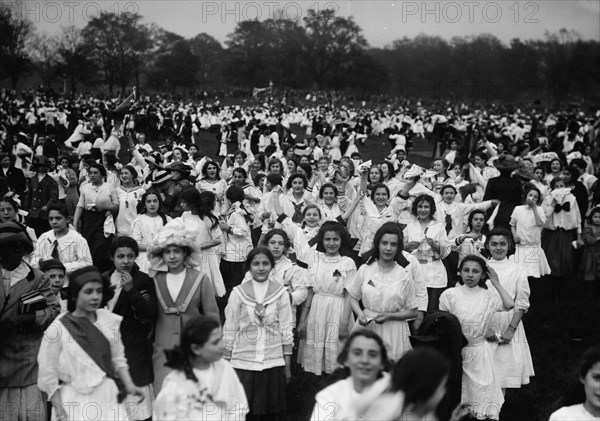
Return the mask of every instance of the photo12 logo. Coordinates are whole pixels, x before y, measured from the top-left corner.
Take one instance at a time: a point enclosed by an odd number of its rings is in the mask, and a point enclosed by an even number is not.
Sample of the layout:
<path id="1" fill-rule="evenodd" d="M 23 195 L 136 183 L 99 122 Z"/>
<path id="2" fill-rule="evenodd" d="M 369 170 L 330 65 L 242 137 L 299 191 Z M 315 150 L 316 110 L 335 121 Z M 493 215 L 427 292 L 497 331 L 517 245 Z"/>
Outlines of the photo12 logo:
<path id="1" fill-rule="evenodd" d="M 325 10 L 330 10 L 336 13 L 340 10 L 339 4 L 335 2 L 293 2 L 265 1 L 261 2 L 251 1 L 201 1 L 201 15 L 202 23 L 212 22 L 217 21 L 221 23 L 250 21 L 255 20 L 261 21 L 271 19 L 282 19 L 296 21 L 301 21 L 306 14 L 307 10 L 312 9 L 318 12 Z"/>
<path id="2" fill-rule="evenodd" d="M 465 1 L 461 2 L 451 1 L 401 1 L 400 5 L 402 22 L 438 23 L 442 22 L 451 23 L 488 23 L 492 24 L 501 22 L 508 23 L 539 23 L 538 16 L 540 6 L 538 2 L 478 1 Z"/>
<path id="3" fill-rule="evenodd" d="M 10 9 L 14 15 L 30 21 L 35 24 L 45 22 L 49 23 L 74 24 L 83 20 L 88 22 L 97 17 L 103 12 L 116 14 L 127 13 L 139 13 L 139 8 L 137 2 L 85 1 L 5 1 L 0 0 L 1 5 Z"/>

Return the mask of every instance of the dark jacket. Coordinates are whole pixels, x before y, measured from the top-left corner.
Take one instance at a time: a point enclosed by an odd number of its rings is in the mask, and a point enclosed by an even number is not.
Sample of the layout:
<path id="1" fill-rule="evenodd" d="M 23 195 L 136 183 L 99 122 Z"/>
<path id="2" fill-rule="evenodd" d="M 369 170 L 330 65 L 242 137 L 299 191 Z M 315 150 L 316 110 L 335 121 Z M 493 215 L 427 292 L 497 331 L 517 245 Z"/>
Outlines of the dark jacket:
<path id="1" fill-rule="evenodd" d="M 16 194 L 21 195 L 25 192 L 27 185 L 26 179 L 22 170 L 13 166 L 10 166 L 7 171 L 6 176 L 1 168 L 0 171 L 0 177 L 5 176 L 10 190 L 14 191 Z"/>
<path id="2" fill-rule="evenodd" d="M 125 348 L 125 354 L 129 365 L 129 369 L 132 379 L 137 386 L 145 386 L 153 382 L 152 349 L 152 344 L 149 338 L 153 329 L 153 322 L 156 317 L 158 306 L 154 282 L 148 275 L 140 271 L 136 264 L 131 273 L 133 280 L 133 287 L 129 292 L 122 289 L 113 309 L 113 313 L 123 316 L 120 327 L 121 339 Z M 109 280 L 115 269 L 102 274 Z M 148 300 L 141 294 L 147 295 Z"/>
<path id="3" fill-rule="evenodd" d="M 510 231 L 510 218 L 515 207 L 522 204 L 522 189 L 520 181 L 512 177 L 508 174 L 501 174 L 499 177 L 492 178 L 488 181 L 483 199 L 483 201 L 491 200 L 495 199 L 500 201 L 497 215 L 494 221 L 494 227 L 502 227 Z M 490 215 L 493 210 L 490 209 Z"/>
<path id="4" fill-rule="evenodd" d="M 49 175 L 47 175 L 39 182 L 37 173 L 29 181 L 29 190 L 27 194 L 24 209 L 28 211 L 28 217 L 33 218 L 48 219 L 48 212 L 40 209 L 45 206 L 48 207 L 54 204 L 58 203 L 58 183 Z"/>

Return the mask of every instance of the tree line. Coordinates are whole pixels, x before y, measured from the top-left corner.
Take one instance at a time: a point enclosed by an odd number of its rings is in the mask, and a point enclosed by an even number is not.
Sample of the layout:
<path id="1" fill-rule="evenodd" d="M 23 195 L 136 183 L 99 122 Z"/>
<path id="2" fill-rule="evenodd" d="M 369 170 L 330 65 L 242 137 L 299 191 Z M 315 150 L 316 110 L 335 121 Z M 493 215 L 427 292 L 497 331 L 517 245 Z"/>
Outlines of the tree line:
<path id="1" fill-rule="evenodd" d="M 242 88 L 267 87 L 271 81 L 278 89 L 301 90 L 312 89 L 350 92 L 358 97 L 366 97 L 371 94 L 384 94 L 409 98 L 441 98 L 467 100 L 498 99 L 533 101 L 541 99 L 555 102 L 597 100 L 600 86 L 600 42 L 581 39 L 575 31 L 563 29 L 555 33 L 547 33 L 544 40 L 522 40 L 515 38 L 507 46 L 491 34 L 446 39 L 427 35 L 399 39 L 384 48 L 371 48 L 353 18 L 337 16 L 333 10 L 309 11 L 301 22 L 278 17 L 262 21 L 240 21 L 223 45 L 209 34 L 203 33 L 187 39 L 153 24 L 144 24 L 140 14 L 103 12 L 89 21 L 84 28 L 66 27 L 56 36 L 37 33 L 32 23 L 12 14 L 10 9 L 0 5 L 0 80 L 7 80 L 14 89 L 25 74 L 36 73 L 46 87 L 65 86 L 70 93 L 93 89 L 107 91 L 110 95 L 133 84 L 147 91 L 173 92 L 183 90 L 209 91 L 222 86 Z"/>

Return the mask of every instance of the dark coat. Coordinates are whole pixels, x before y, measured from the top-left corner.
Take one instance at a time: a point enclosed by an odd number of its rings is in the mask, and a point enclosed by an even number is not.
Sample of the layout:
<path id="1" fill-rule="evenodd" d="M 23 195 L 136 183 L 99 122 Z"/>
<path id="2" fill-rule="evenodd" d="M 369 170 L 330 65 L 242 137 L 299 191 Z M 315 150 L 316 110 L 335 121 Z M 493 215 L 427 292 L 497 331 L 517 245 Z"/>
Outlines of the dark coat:
<path id="1" fill-rule="evenodd" d="M 9 188 L 17 194 L 21 195 L 25 192 L 27 185 L 26 179 L 22 170 L 11 165 L 8 169 L 5 177 L 7 181 Z M 4 171 L 0 170 L 0 177 L 4 175 Z"/>
<path id="2" fill-rule="evenodd" d="M 515 207 L 522 204 L 522 189 L 520 181 L 507 174 L 501 174 L 499 177 L 492 178 L 488 181 L 483 199 L 483 201 L 491 200 L 495 199 L 500 201 L 497 215 L 494 221 L 494 227 L 502 227 L 510 231 L 510 218 Z"/>
<path id="3" fill-rule="evenodd" d="M 24 209 L 28 211 L 28 217 L 33 218 L 48 219 L 48 212 L 40 209 L 45 206 L 48 207 L 54 204 L 58 203 L 58 184 L 50 175 L 46 175 L 41 181 L 38 181 L 38 176 L 36 173 L 29 181 L 29 190 L 26 199 Z"/>
<path id="4" fill-rule="evenodd" d="M 153 382 L 152 349 L 152 344 L 149 338 L 153 329 L 153 323 L 157 313 L 158 306 L 154 282 L 148 275 L 144 273 L 135 265 L 131 273 L 133 280 L 133 288 L 129 291 L 122 290 L 113 308 L 113 313 L 123 316 L 120 328 L 121 338 L 125 348 L 125 354 L 129 365 L 129 369 L 132 379 L 137 386 L 145 386 Z M 115 269 L 102 274 L 109 280 Z M 148 299 L 144 298 L 142 291 L 147 295 Z"/>

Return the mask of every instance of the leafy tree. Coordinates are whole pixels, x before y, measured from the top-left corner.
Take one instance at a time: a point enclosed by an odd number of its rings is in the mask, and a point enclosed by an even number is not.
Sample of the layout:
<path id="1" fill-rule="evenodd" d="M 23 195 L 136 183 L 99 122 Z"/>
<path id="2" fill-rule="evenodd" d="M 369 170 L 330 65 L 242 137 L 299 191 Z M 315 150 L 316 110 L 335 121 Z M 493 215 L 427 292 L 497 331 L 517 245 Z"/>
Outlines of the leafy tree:
<path id="1" fill-rule="evenodd" d="M 43 82 L 46 87 L 50 87 L 56 76 L 57 68 L 59 59 L 58 54 L 58 41 L 56 37 L 52 37 L 45 33 L 40 34 L 34 33 L 30 38 L 26 48 L 30 59 L 37 69 Z"/>
<path id="2" fill-rule="evenodd" d="M 197 82 L 198 57 L 194 55 L 189 41 L 183 38 L 175 39 L 174 34 L 165 34 L 169 38 L 168 43 L 170 47 L 160 51 L 154 63 L 153 69 L 149 76 L 149 82 L 153 87 L 162 88 L 193 87 Z"/>
<path id="3" fill-rule="evenodd" d="M 336 82 L 353 63 L 359 53 L 367 47 L 367 42 L 361 34 L 361 29 L 354 21 L 352 17 L 347 18 L 336 16 L 334 10 L 328 9 L 317 11 L 309 9 L 308 14 L 304 19 L 306 32 L 305 61 L 309 72 L 315 84 L 320 87 L 336 86 Z"/>
<path id="4" fill-rule="evenodd" d="M 211 36 L 205 33 L 201 33 L 189 40 L 191 51 L 197 59 L 198 71 L 197 79 L 201 86 L 205 86 L 210 83 L 219 82 L 223 63 L 224 53 L 223 48 L 219 42 Z"/>
<path id="5" fill-rule="evenodd" d="M 0 78 L 9 77 L 13 89 L 15 89 L 19 78 L 30 69 L 31 62 L 26 51 L 27 43 L 33 32 L 33 23 L 14 14 L 9 6 L 0 2 Z"/>
<path id="6" fill-rule="evenodd" d="M 93 80 L 97 72 L 95 65 L 92 61 L 92 56 L 86 44 L 82 34 L 82 30 L 73 26 L 63 27 L 61 33 L 57 40 L 57 44 L 58 62 L 56 68 L 56 72 L 64 77 L 68 81 L 70 94 L 76 93 L 79 83 L 85 83 Z"/>
<path id="7" fill-rule="evenodd" d="M 102 72 L 111 96 L 115 86 L 120 87 L 123 94 L 130 79 L 134 78 L 139 86 L 139 77 L 143 70 L 143 65 L 151 46 L 149 29 L 141 23 L 142 17 L 138 14 L 129 12 L 117 14 L 110 12 L 103 12 L 98 16 L 92 19 L 83 30 L 83 36 L 93 59 Z"/>

